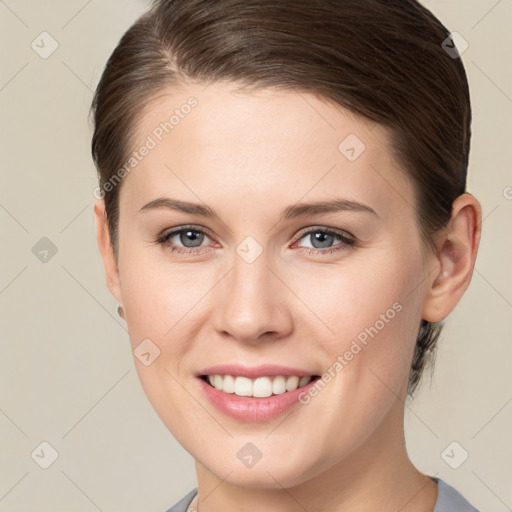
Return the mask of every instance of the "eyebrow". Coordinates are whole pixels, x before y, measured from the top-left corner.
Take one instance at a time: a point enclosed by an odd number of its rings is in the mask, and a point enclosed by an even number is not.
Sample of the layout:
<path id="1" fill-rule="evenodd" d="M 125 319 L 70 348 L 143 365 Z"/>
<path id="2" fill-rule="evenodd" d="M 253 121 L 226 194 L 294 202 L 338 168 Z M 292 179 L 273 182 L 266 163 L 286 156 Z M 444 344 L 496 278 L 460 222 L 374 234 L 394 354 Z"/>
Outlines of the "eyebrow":
<path id="1" fill-rule="evenodd" d="M 307 215 L 311 215 L 341 211 L 353 211 L 370 213 L 378 217 L 377 212 L 369 206 L 356 201 L 341 199 L 327 201 L 304 203 L 289 206 L 283 210 L 280 219 L 281 221 Z M 138 213 L 159 209 L 168 209 L 205 217 L 220 219 L 219 215 L 212 209 L 209 206 L 163 197 L 151 201 L 142 207 Z"/>

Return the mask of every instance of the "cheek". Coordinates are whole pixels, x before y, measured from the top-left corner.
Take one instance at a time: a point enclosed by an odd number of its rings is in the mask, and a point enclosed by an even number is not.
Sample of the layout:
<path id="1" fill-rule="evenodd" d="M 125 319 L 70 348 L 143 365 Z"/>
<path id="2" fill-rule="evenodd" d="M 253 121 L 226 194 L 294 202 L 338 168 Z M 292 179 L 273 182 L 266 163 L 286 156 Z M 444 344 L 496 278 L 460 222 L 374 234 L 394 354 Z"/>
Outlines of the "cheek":
<path id="1" fill-rule="evenodd" d="M 297 294 L 308 298 L 308 305 L 323 322 L 324 328 L 313 316 L 309 323 L 316 321 L 324 334 L 321 339 L 321 347 L 326 357 L 326 369 L 335 375 L 343 374 L 343 378 L 334 380 L 343 381 L 343 389 L 358 394 L 364 405 L 369 405 L 368 401 L 378 402 L 379 398 L 387 401 L 385 395 L 392 395 L 389 390 L 397 394 L 408 377 L 416 340 L 416 334 L 421 318 L 421 286 L 422 260 L 420 250 L 407 252 L 390 251 L 379 258 L 369 258 L 371 265 L 356 262 L 349 268 L 340 268 L 339 272 L 331 272 L 331 279 L 321 279 L 322 287 L 312 288 L 313 279 L 308 280 L 302 288 L 297 288 Z"/>
<path id="2" fill-rule="evenodd" d="M 405 258 L 391 257 L 363 270 L 354 268 L 345 273 L 341 272 L 322 289 L 323 293 L 317 292 L 316 310 L 312 302 L 308 304 L 336 334 L 323 335 L 319 340 L 324 352 L 325 367 L 323 377 L 329 383 L 315 396 L 305 397 L 305 407 L 311 407 L 311 417 L 321 417 L 325 412 L 326 404 L 331 404 L 329 419 L 325 418 L 329 435 L 321 437 L 312 435 L 308 439 L 312 453 L 326 453 L 321 465 L 333 463 L 346 456 L 369 437 L 397 403 L 397 397 L 405 390 L 416 339 L 416 332 L 420 319 L 420 295 L 413 291 L 418 284 L 418 271 L 421 267 L 421 259 L 412 253 Z M 338 450 L 332 450 L 332 446 L 338 446 Z"/>
<path id="3" fill-rule="evenodd" d="M 176 408 L 182 410 L 190 407 L 190 396 L 183 392 L 183 385 L 188 386 L 185 379 L 190 379 L 190 368 L 194 363 L 194 342 L 208 317 L 205 313 L 211 296 L 209 292 L 224 273 L 219 273 L 206 265 L 201 268 L 188 264 L 171 263 L 163 251 L 152 251 L 159 256 L 149 255 L 149 251 L 135 248 L 126 248 L 120 273 L 122 294 L 128 322 L 131 347 L 134 353 L 135 366 L 144 391 L 155 409 L 166 425 L 174 425 L 172 430 L 179 438 L 183 423 L 171 413 Z M 136 354 L 145 354 L 150 351 L 150 364 L 146 366 L 148 356 L 140 358 Z M 196 419 L 200 422 L 204 411 L 198 410 Z"/>
<path id="4" fill-rule="evenodd" d="M 316 317 L 323 342 L 329 350 L 337 348 L 341 340 L 353 339 L 362 333 L 360 337 L 363 341 L 368 330 L 374 332 L 373 326 L 379 331 L 379 335 L 385 332 L 400 331 L 409 323 L 416 324 L 421 301 L 422 266 L 421 253 L 411 250 L 408 254 L 390 247 L 386 251 L 382 251 L 378 254 L 370 254 L 348 260 L 335 267 L 319 267 L 315 269 L 299 267 L 292 272 L 287 271 L 287 282 L 298 297 L 303 299 L 309 310 L 297 302 L 297 312 L 301 312 L 301 318 L 312 325 Z M 404 331 L 402 338 L 407 335 Z"/>
<path id="5" fill-rule="evenodd" d="M 162 344 L 161 350 L 170 350 L 178 354 L 182 348 L 179 342 L 181 338 L 175 335 L 186 325 L 191 325 L 187 321 L 195 306 L 200 303 L 208 289 L 208 283 L 203 279 L 205 274 L 192 269 L 188 265 L 181 266 L 175 263 L 171 264 L 160 252 L 153 251 L 159 257 L 148 257 L 149 251 L 132 249 L 124 259 L 124 265 L 120 273 L 122 293 L 130 329 L 130 335 L 133 345 L 141 338 L 154 338 L 156 343 Z"/>

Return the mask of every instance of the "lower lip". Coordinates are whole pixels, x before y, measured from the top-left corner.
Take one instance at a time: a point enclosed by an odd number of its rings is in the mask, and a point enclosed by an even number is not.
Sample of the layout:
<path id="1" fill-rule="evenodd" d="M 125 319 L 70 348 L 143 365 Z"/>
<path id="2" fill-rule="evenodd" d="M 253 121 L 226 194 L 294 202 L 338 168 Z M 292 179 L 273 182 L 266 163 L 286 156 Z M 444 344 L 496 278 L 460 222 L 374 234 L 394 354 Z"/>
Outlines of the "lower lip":
<path id="1" fill-rule="evenodd" d="M 310 387 L 315 384 L 318 379 L 313 380 L 308 384 L 293 391 L 288 391 L 284 393 L 264 398 L 252 397 L 242 397 L 221 391 L 210 385 L 198 376 L 199 382 L 208 399 L 223 413 L 239 421 L 254 422 L 260 422 L 273 419 L 300 403 L 298 398 L 301 393 L 307 393 Z"/>

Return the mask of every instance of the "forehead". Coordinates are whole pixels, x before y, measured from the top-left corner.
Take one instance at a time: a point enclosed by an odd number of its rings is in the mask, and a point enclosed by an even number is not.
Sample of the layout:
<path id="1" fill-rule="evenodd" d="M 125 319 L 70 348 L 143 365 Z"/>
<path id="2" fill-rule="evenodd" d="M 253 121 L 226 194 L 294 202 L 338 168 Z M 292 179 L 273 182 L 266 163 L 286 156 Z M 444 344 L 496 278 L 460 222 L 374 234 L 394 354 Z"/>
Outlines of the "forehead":
<path id="1" fill-rule="evenodd" d="M 186 196 L 191 200 L 197 200 L 200 192 L 213 202 L 244 197 L 248 199 L 265 196 L 267 208 L 274 199 L 283 202 L 296 202 L 307 193 L 309 199 L 341 194 L 356 201 L 355 195 L 361 195 L 383 207 L 391 198 L 402 212 L 411 208 L 412 186 L 394 160 L 389 132 L 384 127 L 357 116 L 345 109 L 306 92 L 262 89 L 256 91 L 237 93 L 233 84 L 215 83 L 207 86 L 197 84 L 166 91 L 154 99 L 139 118 L 132 139 L 132 150 L 140 154 L 125 179 L 121 201 L 138 204 L 169 192 Z"/>

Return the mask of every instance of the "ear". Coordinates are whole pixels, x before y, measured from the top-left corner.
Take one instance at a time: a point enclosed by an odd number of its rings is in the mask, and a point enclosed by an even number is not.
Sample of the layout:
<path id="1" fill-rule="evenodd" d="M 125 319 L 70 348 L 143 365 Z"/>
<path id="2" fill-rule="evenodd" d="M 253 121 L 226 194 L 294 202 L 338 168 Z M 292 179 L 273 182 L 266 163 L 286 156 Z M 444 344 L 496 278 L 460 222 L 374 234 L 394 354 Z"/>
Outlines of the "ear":
<path id="1" fill-rule="evenodd" d="M 422 312 L 422 318 L 430 322 L 438 322 L 444 319 L 454 308 L 459 301 L 469 285 L 473 272 L 481 234 L 481 206 L 477 199 L 465 192 L 453 202 L 451 219 L 436 241 L 437 250 L 433 261 L 435 270 L 431 275 Z"/>
<path id="2" fill-rule="evenodd" d="M 122 305 L 122 299 L 119 272 L 115 259 L 108 229 L 108 221 L 105 208 L 104 199 L 98 199 L 94 206 L 94 210 L 96 222 L 97 241 L 105 269 L 107 286 L 118 303 Z"/>

